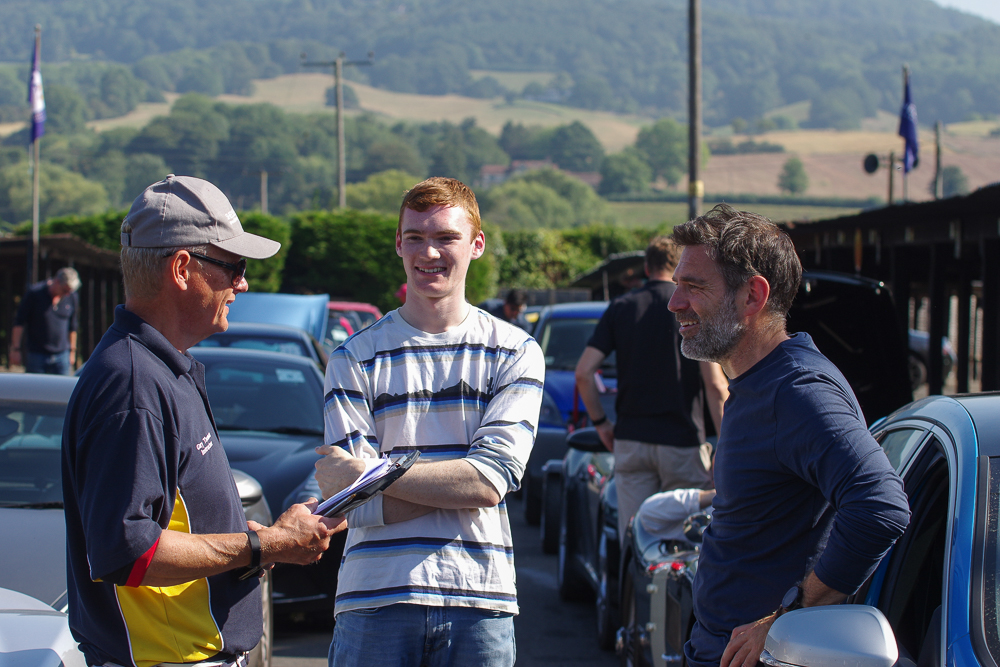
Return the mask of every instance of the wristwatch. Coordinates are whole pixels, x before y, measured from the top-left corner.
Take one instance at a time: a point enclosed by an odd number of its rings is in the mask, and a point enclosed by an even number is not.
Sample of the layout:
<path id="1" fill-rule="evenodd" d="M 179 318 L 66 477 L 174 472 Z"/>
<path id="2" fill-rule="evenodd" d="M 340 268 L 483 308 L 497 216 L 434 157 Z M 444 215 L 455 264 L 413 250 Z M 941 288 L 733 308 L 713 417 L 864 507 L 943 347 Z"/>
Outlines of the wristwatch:
<path id="1" fill-rule="evenodd" d="M 781 604 L 776 613 L 776 618 L 787 612 L 802 608 L 802 600 L 804 592 L 800 584 L 796 584 L 786 592 L 782 599 Z"/>

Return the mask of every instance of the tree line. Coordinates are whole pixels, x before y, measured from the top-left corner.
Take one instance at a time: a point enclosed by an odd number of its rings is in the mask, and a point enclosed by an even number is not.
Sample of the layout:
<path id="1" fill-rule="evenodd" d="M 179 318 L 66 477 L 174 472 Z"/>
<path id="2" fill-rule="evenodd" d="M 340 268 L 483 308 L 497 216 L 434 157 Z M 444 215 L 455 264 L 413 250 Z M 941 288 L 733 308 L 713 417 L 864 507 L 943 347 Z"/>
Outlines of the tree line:
<path id="1" fill-rule="evenodd" d="M 686 1 L 494 0 L 469 4 L 453 0 L 277 0 L 263 4 L 256 0 L 176 1 L 167 6 L 118 0 L 13 0 L 5 4 L 5 21 L 0 26 L 0 61 L 27 63 L 33 24 L 44 26 L 43 60 L 85 66 L 85 59 L 120 63 L 155 96 L 161 91 L 246 94 L 256 79 L 300 70 L 300 53 L 326 61 L 343 49 L 354 59 L 374 50 L 375 66 L 348 70 L 346 76 L 392 90 L 433 94 L 458 93 L 475 96 L 538 99 L 587 108 L 683 117 L 686 112 Z M 718 127 L 739 119 L 755 123 L 782 105 L 808 101 L 807 127 L 853 128 L 879 110 L 898 112 L 901 97 L 900 64 L 909 62 L 920 118 L 952 122 L 996 114 L 1000 106 L 1000 55 L 993 46 L 1000 41 L 1000 26 L 923 0 L 842 0 L 835 2 L 752 0 L 719 0 L 703 6 L 705 122 Z M 548 83 L 535 82 L 516 90 L 473 72 L 483 70 L 554 72 Z"/>
<path id="2" fill-rule="evenodd" d="M 337 200 L 335 116 L 328 114 L 296 115 L 267 104 L 244 105 L 220 103 L 195 93 L 179 97 L 167 115 L 154 118 L 143 128 L 116 128 L 97 133 L 86 128 L 85 100 L 68 89 L 62 94 L 49 97 L 49 121 L 40 173 L 42 218 L 73 214 L 87 215 L 127 205 L 145 186 L 169 173 L 197 176 L 215 182 L 240 209 L 248 210 L 260 204 L 261 172 L 267 172 L 269 210 L 284 214 L 302 210 L 332 208 Z M 477 126 L 475 121 L 389 124 L 369 113 L 346 118 L 347 182 L 360 185 L 376 173 L 397 172 L 405 175 L 393 198 L 421 178 L 432 175 L 455 177 L 475 187 L 483 199 L 484 209 L 503 228 L 568 227 L 611 220 L 604 204 L 589 185 L 556 170 L 602 173 L 602 194 L 645 191 L 655 178 L 673 186 L 687 168 L 686 127 L 666 118 L 642 130 L 634 146 L 608 157 L 592 131 L 580 122 L 549 128 L 508 123 L 498 137 Z M 26 129 L 7 137 L 0 148 L 0 219 L 9 226 L 29 218 L 31 211 Z M 546 160 L 554 167 L 534 174 L 519 174 L 488 192 L 478 185 L 483 165 L 510 165 L 512 160 Z"/>

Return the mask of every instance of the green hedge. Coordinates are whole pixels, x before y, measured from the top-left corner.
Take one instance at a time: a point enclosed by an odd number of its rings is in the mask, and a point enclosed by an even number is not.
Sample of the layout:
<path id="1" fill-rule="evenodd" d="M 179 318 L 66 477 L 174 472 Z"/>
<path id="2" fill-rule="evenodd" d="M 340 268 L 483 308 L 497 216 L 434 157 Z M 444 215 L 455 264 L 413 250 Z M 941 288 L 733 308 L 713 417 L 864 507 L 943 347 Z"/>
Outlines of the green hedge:
<path id="1" fill-rule="evenodd" d="M 246 230 L 281 242 L 282 248 L 272 259 L 248 261 L 247 277 L 252 291 L 306 293 L 327 293 L 336 297 L 372 303 L 387 311 L 400 305 L 394 294 L 406 279 L 402 263 L 395 250 L 396 216 L 348 209 L 341 211 L 308 211 L 281 218 L 248 211 L 239 215 Z M 467 281 L 467 299 L 474 304 L 496 295 L 498 285 L 540 289 L 564 287 L 570 278 L 593 267 L 610 254 L 645 248 L 652 235 L 666 230 L 634 229 L 602 224 L 563 229 L 507 230 L 485 223 L 486 253 L 471 265 Z M 115 251 L 120 249 L 120 224 L 126 211 L 110 211 L 102 215 L 51 219 L 41 226 L 42 234 L 73 233 L 89 244 Z M 20 225 L 18 233 L 30 233 L 30 225 Z"/>

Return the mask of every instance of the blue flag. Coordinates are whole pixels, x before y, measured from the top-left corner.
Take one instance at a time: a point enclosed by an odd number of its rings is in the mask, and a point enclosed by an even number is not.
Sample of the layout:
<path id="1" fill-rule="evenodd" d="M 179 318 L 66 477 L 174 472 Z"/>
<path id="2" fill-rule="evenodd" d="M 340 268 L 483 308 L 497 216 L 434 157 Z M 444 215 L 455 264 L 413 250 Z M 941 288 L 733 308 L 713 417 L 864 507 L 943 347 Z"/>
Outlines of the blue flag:
<path id="1" fill-rule="evenodd" d="M 45 126 L 46 114 L 41 72 L 40 71 L 40 54 L 37 45 L 34 52 L 28 92 L 28 102 L 32 112 L 31 143 L 33 143 L 45 133 Z"/>
<path id="2" fill-rule="evenodd" d="M 900 120 L 898 134 L 905 139 L 904 172 L 907 173 L 913 169 L 917 162 L 919 150 L 917 119 L 916 110 L 911 98 L 909 78 L 906 79 L 903 105 L 900 114 Z"/>

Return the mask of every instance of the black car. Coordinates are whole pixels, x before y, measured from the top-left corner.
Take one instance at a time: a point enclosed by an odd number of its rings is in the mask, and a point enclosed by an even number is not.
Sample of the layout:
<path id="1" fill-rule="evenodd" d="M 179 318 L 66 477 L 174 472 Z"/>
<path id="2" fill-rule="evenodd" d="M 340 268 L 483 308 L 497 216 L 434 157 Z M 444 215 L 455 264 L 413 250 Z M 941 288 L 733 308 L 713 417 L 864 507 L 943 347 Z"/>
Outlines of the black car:
<path id="1" fill-rule="evenodd" d="M 222 442 L 232 467 L 253 476 L 262 486 L 265 499 L 273 516 L 277 517 L 295 501 L 295 492 L 311 473 L 318 458 L 314 448 L 323 444 L 323 378 L 316 364 L 307 357 L 245 349 L 196 347 L 189 350 L 206 368 L 206 386 Z M 329 550 L 318 564 L 305 566 L 280 564 L 273 569 L 273 600 L 276 613 L 297 613 L 316 610 L 332 610 L 339 566 L 346 535 L 342 532 L 333 537 Z"/>
<path id="2" fill-rule="evenodd" d="M 651 620 L 631 604 L 642 607 L 645 588 L 638 586 L 627 592 L 628 581 L 619 576 L 637 566 L 648 545 L 636 545 L 634 539 L 626 540 L 622 549 L 617 538 L 617 496 L 613 474 L 614 457 L 603 449 L 593 429 L 581 429 L 569 435 L 567 452 L 562 460 L 549 461 L 544 465 L 542 523 L 543 550 L 558 550 L 558 591 L 564 599 L 596 600 L 598 645 L 609 650 L 615 645 L 615 634 L 623 616 L 628 625 L 625 636 L 628 655 L 637 655 L 635 646 L 645 647 L 647 659 L 649 647 L 645 627 Z M 788 318 L 788 332 L 809 332 L 819 349 L 846 375 L 870 424 L 913 399 L 909 382 L 906 333 L 897 322 L 892 297 L 881 282 L 830 272 L 806 272 Z M 652 651 L 655 656 L 671 653 L 664 647 Z M 693 577 L 692 568 L 676 571 Z"/>

